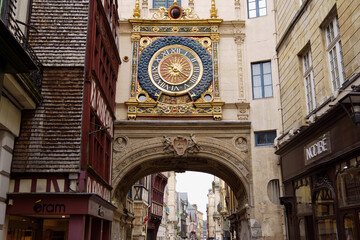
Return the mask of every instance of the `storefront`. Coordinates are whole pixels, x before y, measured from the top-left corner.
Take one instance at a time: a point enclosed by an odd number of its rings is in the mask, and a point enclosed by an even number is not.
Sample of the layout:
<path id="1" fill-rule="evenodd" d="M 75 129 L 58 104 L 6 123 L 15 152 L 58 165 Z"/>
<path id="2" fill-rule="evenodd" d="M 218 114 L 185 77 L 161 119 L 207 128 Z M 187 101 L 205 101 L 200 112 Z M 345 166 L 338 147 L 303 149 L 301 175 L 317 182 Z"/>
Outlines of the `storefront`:
<path id="1" fill-rule="evenodd" d="M 360 239 L 360 128 L 353 124 L 350 118 L 338 104 L 332 108 L 313 124 L 303 129 L 281 146 L 276 153 L 281 157 L 281 166 L 284 188 L 284 196 L 280 199 L 286 208 L 288 239 L 329 240 L 339 239 L 350 240 Z"/>
<path id="2" fill-rule="evenodd" d="M 45 194 L 33 193 L 13 193 L 8 195 L 8 205 L 7 212 L 9 220 L 7 240 L 32 240 L 36 239 L 49 240 L 78 240 L 82 239 L 89 240 L 109 240 L 111 235 L 111 224 L 115 207 L 97 195 L 85 193 L 71 193 L 65 194 L 49 193 Z"/>

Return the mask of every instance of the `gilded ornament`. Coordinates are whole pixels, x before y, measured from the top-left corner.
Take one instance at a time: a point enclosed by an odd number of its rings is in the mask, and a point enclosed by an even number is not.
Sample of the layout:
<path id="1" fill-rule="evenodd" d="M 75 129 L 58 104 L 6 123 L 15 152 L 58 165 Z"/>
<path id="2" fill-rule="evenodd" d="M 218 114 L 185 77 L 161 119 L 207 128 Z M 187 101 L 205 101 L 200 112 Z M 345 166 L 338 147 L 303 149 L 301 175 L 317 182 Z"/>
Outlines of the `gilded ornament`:
<path id="1" fill-rule="evenodd" d="M 193 13 L 193 8 L 189 7 L 191 8 L 187 8 L 183 9 L 184 20 L 185 19 L 199 19 L 199 16 L 198 15 Z"/>
<path id="2" fill-rule="evenodd" d="M 200 42 L 203 47 L 206 48 L 210 47 L 211 45 L 211 39 L 207 37 L 203 38 L 201 38 Z"/>
<path id="3" fill-rule="evenodd" d="M 211 6 L 210 15 L 212 19 L 215 18 L 217 18 L 217 10 L 215 6 L 215 0 L 211 0 Z"/>
<path id="4" fill-rule="evenodd" d="M 160 7 L 157 12 L 156 12 L 152 15 L 152 19 L 159 20 L 180 20 L 178 19 L 186 20 L 199 19 L 198 15 L 193 13 L 193 9 L 191 8 L 183 8 L 179 6 L 174 2 L 174 5 L 168 9 L 164 7 Z"/>
<path id="5" fill-rule="evenodd" d="M 142 37 L 140 40 L 140 46 L 144 48 L 148 46 L 152 43 L 152 39 L 148 37 Z"/>
<path id="6" fill-rule="evenodd" d="M 135 5 L 135 7 L 133 17 L 136 18 L 140 18 L 140 13 L 139 0 L 136 0 Z"/>
<path id="7" fill-rule="evenodd" d="M 138 42 L 139 41 L 141 37 L 140 38 L 140 33 L 132 33 L 131 36 L 131 41 L 134 42 Z"/>

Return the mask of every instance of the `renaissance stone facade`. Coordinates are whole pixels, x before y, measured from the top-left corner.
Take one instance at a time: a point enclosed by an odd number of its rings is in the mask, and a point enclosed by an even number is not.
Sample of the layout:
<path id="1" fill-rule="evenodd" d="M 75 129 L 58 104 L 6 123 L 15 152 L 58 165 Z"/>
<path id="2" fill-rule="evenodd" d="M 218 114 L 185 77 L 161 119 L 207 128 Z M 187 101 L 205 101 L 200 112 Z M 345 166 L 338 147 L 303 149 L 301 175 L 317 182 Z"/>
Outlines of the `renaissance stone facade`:
<path id="1" fill-rule="evenodd" d="M 274 152 L 272 141 L 281 130 L 275 39 L 274 6 L 272 0 L 266 1 L 265 6 L 255 10 L 259 16 L 254 17 L 252 8 L 247 8 L 247 0 L 221 1 L 166 1 L 164 8 L 154 5 L 157 1 L 138 1 L 122 0 L 119 14 L 120 22 L 119 40 L 121 48 L 120 53 L 123 62 L 119 70 L 118 93 L 116 97 L 116 114 L 113 162 L 113 203 L 123 212 L 125 195 L 132 185 L 140 178 L 151 173 L 163 171 L 199 171 L 213 174 L 222 179 L 230 186 L 237 201 L 237 208 L 233 209 L 235 229 L 232 234 L 239 239 L 280 239 L 284 237 L 283 206 L 273 202 L 267 194 L 269 181 L 279 179 L 278 159 Z"/>
<path id="2" fill-rule="evenodd" d="M 277 48 L 279 59 L 279 68 L 283 124 L 284 132 L 278 139 L 276 146 L 280 159 L 285 194 L 281 200 L 286 207 L 287 229 L 289 239 L 360 239 L 360 230 L 358 222 L 360 197 L 359 190 L 360 179 L 358 175 L 360 162 L 360 153 L 359 149 L 360 139 L 358 99 L 360 88 L 360 43 L 359 39 L 360 7 L 359 1 L 334 0 L 324 1 L 297 1 L 291 5 L 287 1 L 277 0 L 278 39 Z"/>

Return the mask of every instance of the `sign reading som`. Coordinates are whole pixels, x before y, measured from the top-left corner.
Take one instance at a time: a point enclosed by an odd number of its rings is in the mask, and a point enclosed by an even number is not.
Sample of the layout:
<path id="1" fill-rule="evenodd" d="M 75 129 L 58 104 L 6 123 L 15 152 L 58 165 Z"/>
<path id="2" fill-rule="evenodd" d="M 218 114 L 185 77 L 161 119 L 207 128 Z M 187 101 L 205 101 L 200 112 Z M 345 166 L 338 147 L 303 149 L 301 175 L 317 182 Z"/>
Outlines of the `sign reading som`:
<path id="1" fill-rule="evenodd" d="M 331 149 L 330 134 L 331 133 L 327 132 L 315 140 L 308 144 L 304 147 L 305 163 L 305 165 L 309 164 L 331 153 Z"/>

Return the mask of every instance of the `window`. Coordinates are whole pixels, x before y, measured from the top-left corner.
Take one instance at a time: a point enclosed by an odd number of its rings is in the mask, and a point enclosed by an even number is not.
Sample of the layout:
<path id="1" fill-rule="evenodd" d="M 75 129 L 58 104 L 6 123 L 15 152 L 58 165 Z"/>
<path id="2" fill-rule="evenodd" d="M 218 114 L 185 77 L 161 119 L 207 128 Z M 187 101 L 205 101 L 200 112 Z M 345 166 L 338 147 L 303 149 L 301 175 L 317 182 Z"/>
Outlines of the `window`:
<path id="1" fill-rule="evenodd" d="M 273 179 L 275 180 L 271 180 L 268 184 L 267 190 L 268 192 L 268 196 L 271 202 L 278 205 L 280 204 L 280 187 L 279 180 L 277 179 Z"/>
<path id="2" fill-rule="evenodd" d="M 333 90 L 336 91 L 339 89 L 344 81 L 343 59 L 342 48 L 340 38 L 339 27 L 337 19 L 337 17 L 335 17 L 329 24 L 326 28 L 327 48 L 328 56 L 329 58 L 330 72 L 332 83 Z"/>
<path id="3" fill-rule="evenodd" d="M 251 64 L 252 73 L 253 93 L 253 98 L 256 99 L 272 97 L 273 95 L 272 84 L 271 69 L 271 65 L 270 60 L 269 62 L 257 63 L 255 63 Z"/>
<path id="4" fill-rule="evenodd" d="M 274 144 L 274 140 L 276 137 L 276 131 L 269 131 L 265 132 L 256 132 L 255 135 L 255 145 L 258 146 L 272 146 Z"/>
<path id="5" fill-rule="evenodd" d="M 303 67 L 304 79 L 306 95 L 306 100 L 308 113 L 315 109 L 316 105 L 315 91 L 314 76 L 313 71 L 312 60 L 311 51 L 309 50 L 303 57 Z"/>
<path id="6" fill-rule="evenodd" d="M 8 9 L 9 5 L 8 0 L 0 0 L 0 19 L 3 20 L 4 23 L 7 24 L 6 21 L 7 21 L 7 17 Z"/>
<path id="7" fill-rule="evenodd" d="M 164 7 L 168 8 L 172 6 L 174 2 L 174 0 L 153 0 L 153 8 L 157 8 Z M 181 0 L 178 0 L 178 5 L 181 6 Z"/>
<path id="8" fill-rule="evenodd" d="M 266 0 L 248 0 L 248 18 L 257 18 L 255 17 L 265 16 L 267 13 L 266 4 Z"/>

